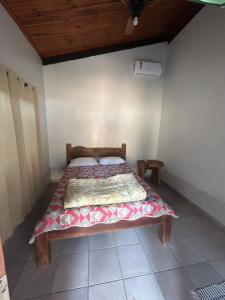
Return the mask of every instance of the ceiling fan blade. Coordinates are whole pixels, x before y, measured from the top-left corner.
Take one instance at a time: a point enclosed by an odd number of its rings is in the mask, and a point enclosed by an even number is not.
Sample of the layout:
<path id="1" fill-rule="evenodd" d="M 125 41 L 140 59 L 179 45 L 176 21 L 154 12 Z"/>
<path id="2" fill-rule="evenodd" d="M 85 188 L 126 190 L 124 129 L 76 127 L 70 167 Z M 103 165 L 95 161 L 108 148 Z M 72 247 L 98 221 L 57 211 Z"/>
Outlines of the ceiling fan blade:
<path id="1" fill-rule="evenodd" d="M 225 1 L 223 0 L 188 0 L 190 1 L 206 5 L 213 5 L 218 6 L 224 8 L 225 4 Z"/>
<path id="2" fill-rule="evenodd" d="M 125 34 L 128 35 L 132 34 L 134 32 L 135 26 L 133 25 L 133 21 L 132 17 L 129 17 L 128 21 L 127 22 L 125 30 Z"/>

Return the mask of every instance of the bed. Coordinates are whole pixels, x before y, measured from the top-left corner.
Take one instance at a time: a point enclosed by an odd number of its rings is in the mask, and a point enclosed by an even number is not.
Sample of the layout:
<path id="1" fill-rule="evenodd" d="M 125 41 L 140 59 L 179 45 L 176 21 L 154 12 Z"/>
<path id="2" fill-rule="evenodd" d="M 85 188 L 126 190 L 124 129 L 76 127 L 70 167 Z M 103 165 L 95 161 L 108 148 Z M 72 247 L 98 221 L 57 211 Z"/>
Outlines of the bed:
<path id="1" fill-rule="evenodd" d="M 57 240 L 87 236 L 103 233 L 117 231 L 131 228 L 147 226 L 154 224 L 159 224 L 159 228 L 158 235 L 161 242 L 165 243 L 169 241 L 171 232 L 171 226 L 172 218 L 176 216 L 172 209 L 153 191 L 151 187 L 138 176 L 134 175 L 138 181 L 146 191 L 147 195 L 147 199 L 137 202 L 116 204 L 104 206 L 92 206 L 70 209 L 64 209 L 63 203 L 66 191 L 68 180 L 72 178 L 106 178 L 113 175 L 130 173 L 131 170 L 127 163 L 119 165 L 83 167 L 67 167 L 58 185 L 46 212 L 36 226 L 30 242 L 35 242 L 37 263 L 39 267 L 48 266 L 50 263 L 51 252 L 50 243 L 53 240 Z M 67 166 L 73 158 L 90 156 L 93 157 L 116 156 L 126 159 L 126 145 L 122 144 L 120 148 L 96 148 L 74 147 L 70 144 L 66 144 L 66 152 Z"/>

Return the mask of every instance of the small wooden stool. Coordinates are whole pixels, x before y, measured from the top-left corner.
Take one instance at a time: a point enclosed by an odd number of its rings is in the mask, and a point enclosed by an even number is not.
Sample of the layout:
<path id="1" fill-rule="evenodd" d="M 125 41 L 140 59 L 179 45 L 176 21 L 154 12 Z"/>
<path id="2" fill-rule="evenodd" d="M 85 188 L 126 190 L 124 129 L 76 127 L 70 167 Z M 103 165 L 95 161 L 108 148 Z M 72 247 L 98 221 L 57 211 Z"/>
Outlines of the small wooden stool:
<path id="1" fill-rule="evenodd" d="M 139 160 L 137 161 L 138 169 L 138 175 L 142 178 L 143 178 L 147 169 L 151 169 L 152 171 L 152 177 L 154 181 L 155 182 L 159 185 L 161 181 L 161 168 L 164 167 L 164 163 L 158 160 Z"/>

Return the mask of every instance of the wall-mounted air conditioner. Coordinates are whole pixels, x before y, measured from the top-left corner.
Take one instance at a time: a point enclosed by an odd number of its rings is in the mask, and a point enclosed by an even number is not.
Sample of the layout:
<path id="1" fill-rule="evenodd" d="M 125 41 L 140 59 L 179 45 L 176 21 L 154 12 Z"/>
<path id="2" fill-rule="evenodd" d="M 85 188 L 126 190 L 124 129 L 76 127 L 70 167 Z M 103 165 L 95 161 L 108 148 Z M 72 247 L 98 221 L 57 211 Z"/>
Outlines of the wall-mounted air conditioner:
<path id="1" fill-rule="evenodd" d="M 162 73 L 162 66 L 160 63 L 156 63 L 143 61 L 135 61 L 134 66 L 134 76 L 137 77 L 154 78 L 159 78 Z"/>

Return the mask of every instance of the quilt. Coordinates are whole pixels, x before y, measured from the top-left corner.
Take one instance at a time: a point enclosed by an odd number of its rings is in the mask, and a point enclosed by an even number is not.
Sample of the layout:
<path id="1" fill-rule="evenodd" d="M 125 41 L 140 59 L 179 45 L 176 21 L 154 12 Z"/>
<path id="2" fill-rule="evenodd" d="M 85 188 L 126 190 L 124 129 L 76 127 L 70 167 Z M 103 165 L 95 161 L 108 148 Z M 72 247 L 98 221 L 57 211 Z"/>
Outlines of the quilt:
<path id="1" fill-rule="evenodd" d="M 102 165 L 83 167 L 67 167 L 57 187 L 45 214 L 40 220 L 36 226 L 31 239 L 30 243 L 35 242 L 35 237 L 45 232 L 48 232 L 56 230 L 65 230 L 72 227 L 87 227 L 102 223 L 103 224 L 110 224 L 118 222 L 121 220 L 133 221 L 143 217 L 156 218 L 165 215 L 169 215 L 176 217 L 175 213 L 161 198 L 143 179 L 136 175 L 135 177 L 145 190 L 147 195 L 145 200 L 118 204 L 105 205 L 87 206 L 79 208 L 64 209 L 64 200 L 69 179 L 74 178 L 78 178 L 82 179 L 89 178 L 107 178 L 119 174 L 127 174 L 132 172 L 127 163 L 116 165 L 100 166 Z"/>
<path id="2" fill-rule="evenodd" d="M 137 201 L 145 199 L 147 195 L 146 192 L 140 183 L 136 179 L 133 173 L 126 174 L 119 174 L 105 178 L 97 178 L 75 179 L 69 179 L 65 198 L 64 203 L 64 208 L 75 208 L 92 205 L 105 205 L 130 202 Z"/>

